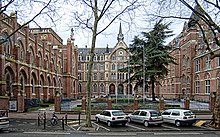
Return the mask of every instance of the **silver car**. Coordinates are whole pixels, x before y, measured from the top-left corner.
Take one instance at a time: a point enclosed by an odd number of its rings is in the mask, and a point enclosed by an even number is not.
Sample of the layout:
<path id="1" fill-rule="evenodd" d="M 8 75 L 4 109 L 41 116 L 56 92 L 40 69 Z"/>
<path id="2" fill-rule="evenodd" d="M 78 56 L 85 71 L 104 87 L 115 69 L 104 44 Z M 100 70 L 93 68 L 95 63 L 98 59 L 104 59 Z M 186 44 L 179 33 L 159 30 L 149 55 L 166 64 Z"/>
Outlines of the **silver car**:
<path id="1" fill-rule="evenodd" d="M 10 127 L 9 126 L 9 121 L 8 114 L 6 110 L 0 110 L 0 130 L 6 128 Z"/>
<path id="2" fill-rule="evenodd" d="M 190 110 L 182 109 L 167 109 L 169 110 L 165 110 L 162 114 L 163 118 L 164 118 L 164 122 L 169 123 L 175 124 L 178 127 L 182 125 L 193 125 L 191 124 L 195 123 L 196 119 L 196 115 Z"/>
<path id="3" fill-rule="evenodd" d="M 101 122 L 99 121 L 107 123 L 108 126 L 111 126 L 115 124 L 122 124 L 124 127 L 128 121 L 127 118 L 127 116 L 123 111 L 119 110 L 105 110 L 99 114 L 95 114 L 97 115 L 95 117 L 97 122 Z"/>
<path id="4" fill-rule="evenodd" d="M 133 113 L 128 115 L 128 122 L 134 122 L 143 123 L 146 127 L 150 125 L 157 125 L 161 126 L 161 125 L 163 122 L 163 116 L 162 118 L 161 113 L 155 110 L 149 110 L 146 109 L 142 110 L 138 110 Z"/>

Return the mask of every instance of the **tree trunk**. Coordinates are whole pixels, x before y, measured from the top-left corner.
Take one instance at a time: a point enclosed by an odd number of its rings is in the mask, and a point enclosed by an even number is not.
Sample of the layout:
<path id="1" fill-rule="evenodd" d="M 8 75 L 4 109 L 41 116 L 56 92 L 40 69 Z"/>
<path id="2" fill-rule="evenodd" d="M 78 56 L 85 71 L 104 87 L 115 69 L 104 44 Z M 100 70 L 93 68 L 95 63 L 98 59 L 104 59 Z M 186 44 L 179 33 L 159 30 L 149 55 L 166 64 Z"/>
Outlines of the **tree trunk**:
<path id="1" fill-rule="evenodd" d="M 218 87 L 216 93 L 216 99 L 214 108 L 213 117 L 212 115 L 213 119 L 211 121 L 211 125 L 216 128 L 220 129 L 220 80 L 218 80 Z"/>
<path id="2" fill-rule="evenodd" d="M 152 101 L 156 101 L 155 96 L 155 91 L 154 93 L 155 84 L 154 86 L 155 81 L 153 79 L 151 80 L 152 84 Z"/>
<path id="3" fill-rule="evenodd" d="M 86 125 L 84 126 L 88 127 L 92 127 L 91 120 L 91 84 L 92 74 L 92 70 L 94 55 L 96 54 L 94 54 L 96 39 L 97 35 L 97 31 L 98 19 L 96 18 L 95 17 L 94 26 L 92 38 L 92 42 L 90 54 L 90 59 L 88 69 L 88 74 L 87 89 L 87 96 L 86 101 L 87 99 L 86 112 Z"/>

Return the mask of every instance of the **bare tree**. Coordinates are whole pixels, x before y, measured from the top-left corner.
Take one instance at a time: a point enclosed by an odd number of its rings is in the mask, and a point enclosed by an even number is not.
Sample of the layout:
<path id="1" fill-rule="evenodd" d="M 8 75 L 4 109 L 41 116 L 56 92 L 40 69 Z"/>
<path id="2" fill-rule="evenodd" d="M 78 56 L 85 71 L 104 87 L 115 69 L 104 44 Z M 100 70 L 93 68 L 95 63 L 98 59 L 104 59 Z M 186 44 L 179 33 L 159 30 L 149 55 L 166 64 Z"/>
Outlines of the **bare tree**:
<path id="1" fill-rule="evenodd" d="M 74 12 L 74 18 L 77 22 L 74 27 L 79 27 L 81 28 L 90 30 L 92 33 L 92 38 L 90 54 L 90 59 L 88 67 L 88 76 L 86 94 L 87 92 L 86 103 L 87 101 L 86 114 L 86 127 L 92 127 L 91 120 L 91 93 L 90 89 L 92 73 L 92 69 L 94 56 L 94 52 L 96 45 L 96 40 L 97 36 L 105 31 L 117 18 L 122 17 L 123 14 L 127 14 L 127 20 L 132 17 L 130 16 L 132 12 L 140 6 L 138 0 L 126 0 L 122 2 L 123 1 L 117 0 L 107 0 L 103 1 L 93 0 L 80 0 L 75 2 L 72 4 L 82 8 L 82 12 L 81 13 L 78 11 Z"/>
<path id="2" fill-rule="evenodd" d="M 10 0 L 2 2 L 2 0 L 0 0 L 0 14 L 1 16 L 0 21 L 4 21 L 15 16 L 17 16 L 19 17 L 19 21 L 24 22 L 21 26 L 20 24 L 19 27 L 8 35 L 7 37 L 3 39 L 2 37 L 0 40 L 0 44 L 1 44 L 7 41 L 7 39 L 14 35 L 15 33 L 25 26 L 28 25 L 33 22 L 34 23 L 38 26 L 40 27 L 40 26 L 37 21 L 36 22 L 37 17 L 45 15 L 51 19 L 51 23 L 52 22 L 55 24 L 54 18 L 53 20 L 52 14 L 54 14 L 59 15 L 55 13 L 57 8 L 56 4 L 57 0 L 47 0 L 49 1 L 41 0 L 37 1 L 33 0 L 28 1 L 22 0 L 23 1 L 15 0 Z M 2 16 L 2 14 L 13 12 L 9 15 L 11 16 Z M 33 10 L 33 8 L 37 9 L 38 10 Z M 36 8 L 37 7 L 39 8 Z"/>
<path id="3" fill-rule="evenodd" d="M 146 10 L 146 12 L 148 16 L 153 17 L 153 19 L 161 18 L 176 19 L 188 20 L 188 27 L 197 26 L 198 26 L 202 33 L 204 43 L 206 44 L 206 50 L 208 50 L 210 55 L 210 58 L 213 59 L 216 57 L 220 57 L 220 53 L 219 50 L 214 52 L 211 47 L 210 43 L 208 42 L 209 36 L 211 34 L 205 33 L 207 29 L 206 30 L 202 27 L 202 23 L 205 23 L 206 27 L 207 25 L 209 30 L 212 34 L 212 38 L 216 45 L 220 47 L 220 38 L 219 40 L 220 32 L 220 1 L 218 0 L 165 0 L 155 0 L 157 1 L 152 1 L 151 4 L 154 5 L 154 4 L 158 5 L 157 10 L 152 11 Z M 219 82 L 218 87 L 218 88 L 216 92 L 216 100 L 213 114 L 213 118 L 211 122 L 212 125 L 217 128 L 220 128 L 220 101 L 219 103 L 220 97 L 220 91 Z"/>

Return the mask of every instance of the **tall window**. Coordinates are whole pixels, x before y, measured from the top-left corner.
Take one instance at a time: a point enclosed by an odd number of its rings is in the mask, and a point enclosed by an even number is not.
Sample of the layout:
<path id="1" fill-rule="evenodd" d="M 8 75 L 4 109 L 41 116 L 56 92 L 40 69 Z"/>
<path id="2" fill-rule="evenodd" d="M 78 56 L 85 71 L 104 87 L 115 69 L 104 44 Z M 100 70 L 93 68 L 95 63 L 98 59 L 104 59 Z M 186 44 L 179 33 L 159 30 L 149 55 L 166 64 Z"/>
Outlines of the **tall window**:
<path id="1" fill-rule="evenodd" d="M 164 85 L 164 93 L 166 93 L 166 85 Z"/>
<path id="2" fill-rule="evenodd" d="M 6 34 L 5 32 L 2 37 L 4 41 L 5 40 L 4 44 L 3 42 L 4 48 L 4 50 L 6 55 L 10 55 L 10 49 L 11 43 L 10 42 L 10 38 L 6 39 L 8 36 L 7 32 Z"/>
<path id="3" fill-rule="evenodd" d="M 100 73 L 100 80 L 104 80 L 104 73 Z"/>
<path id="4" fill-rule="evenodd" d="M 35 94 L 35 83 L 34 79 L 31 80 L 32 88 L 32 94 Z"/>
<path id="5" fill-rule="evenodd" d="M 207 57 L 206 60 L 206 69 L 210 69 L 211 67 L 211 61 L 210 57 Z"/>
<path id="6" fill-rule="evenodd" d="M 78 80 L 82 80 L 81 77 L 81 73 L 78 73 Z"/>
<path id="7" fill-rule="evenodd" d="M 7 71 L 5 75 L 6 79 L 6 91 L 9 96 L 11 96 L 12 92 L 12 80 L 11 75 L 9 71 Z"/>
<path id="8" fill-rule="evenodd" d="M 97 70 L 97 63 L 94 63 L 93 68 L 94 66 L 94 70 Z"/>
<path id="9" fill-rule="evenodd" d="M 46 62 L 45 66 L 46 64 L 46 69 L 49 69 L 49 58 L 47 54 L 46 56 Z"/>
<path id="10" fill-rule="evenodd" d="M 93 87 L 93 92 L 97 92 L 97 84 L 94 84 Z"/>
<path id="11" fill-rule="evenodd" d="M 195 66 L 195 70 L 196 72 L 200 71 L 200 60 L 198 59 L 196 59 Z"/>
<path id="12" fill-rule="evenodd" d="M 79 63 L 78 66 L 78 70 L 81 70 L 81 63 Z"/>
<path id="13" fill-rule="evenodd" d="M 199 77 L 197 75 L 196 82 L 196 86 L 195 84 L 196 90 L 196 94 L 199 94 L 200 92 L 200 84 Z"/>
<path id="14" fill-rule="evenodd" d="M 172 86 L 172 93 L 174 93 L 174 88 L 175 88 L 173 83 Z"/>
<path id="15" fill-rule="evenodd" d="M 104 70 L 104 64 L 100 64 L 100 70 Z"/>
<path id="16" fill-rule="evenodd" d="M 20 50 L 19 48 L 20 60 L 23 61 L 24 61 L 25 54 L 24 50 L 25 52 L 24 47 L 21 41 L 18 42 L 19 46 Z"/>
<path id="17" fill-rule="evenodd" d="M 39 67 L 43 67 L 42 60 L 42 55 L 39 51 Z"/>
<path id="18" fill-rule="evenodd" d="M 35 58 L 34 57 L 34 52 L 32 48 L 29 50 L 31 50 L 31 54 L 30 59 L 31 62 L 30 62 L 33 66 Z"/>
<path id="19" fill-rule="evenodd" d="M 112 64 L 112 70 L 115 70 L 115 64 Z"/>
<path id="20" fill-rule="evenodd" d="M 94 80 L 97 80 L 97 73 L 94 73 L 93 76 L 94 76 Z"/>
<path id="21" fill-rule="evenodd" d="M 186 56 L 183 56 L 183 66 L 186 66 L 187 60 L 186 61 Z"/>
<path id="22" fill-rule="evenodd" d="M 104 92 L 104 85 L 103 82 L 100 86 L 100 92 Z"/>
<path id="23" fill-rule="evenodd" d="M 206 94 L 210 94 L 210 80 L 208 79 L 209 80 L 205 80 L 205 84 Z"/>
<path id="24" fill-rule="evenodd" d="M 116 58 L 113 54 L 112 59 L 112 60 L 116 60 Z"/>

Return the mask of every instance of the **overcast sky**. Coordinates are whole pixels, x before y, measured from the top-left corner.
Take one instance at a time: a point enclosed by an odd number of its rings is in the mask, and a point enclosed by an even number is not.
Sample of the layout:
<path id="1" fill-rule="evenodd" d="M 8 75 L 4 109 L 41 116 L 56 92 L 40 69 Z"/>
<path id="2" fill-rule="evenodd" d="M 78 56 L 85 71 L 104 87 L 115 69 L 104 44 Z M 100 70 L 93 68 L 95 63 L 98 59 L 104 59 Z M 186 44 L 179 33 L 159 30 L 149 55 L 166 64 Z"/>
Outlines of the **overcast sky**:
<path id="1" fill-rule="evenodd" d="M 96 43 L 96 47 L 106 47 L 108 43 L 110 48 L 112 48 L 116 45 L 117 41 L 117 36 L 119 32 L 119 26 L 121 21 L 122 27 L 122 31 L 124 35 L 124 41 L 126 42 L 127 46 L 130 44 L 133 39 L 135 35 L 140 35 L 141 32 L 146 31 L 144 32 L 150 31 L 154 24 L 149 24 L 146 20 L 142 19 L 142 12 L 138 12 L 140 13 L 136 13 L 135 17 L 132 22 L 132 23 L 129 24 L 124 21 L 119 19 L 114 22 L 105 32 L 100 35 L 98 35 Z M 56 12 L 59 13 L 60 17 L 54 17 L 53 20 L 57 23 L 55 24 L 51 23 L 50 19 L 46 15 L 49 14 L 53 17 L 53 13 L 47 13 L 43 14 L 39 16 L 35 19 L 35 24 L 33 21 L 30 25 L 30 27 L 41 27 L 43 28 L 52 27 L 57 34 L 63 39 L 63 43 L 66 44 L 67 40 L 70 36 L 71 32 L 70 21 L 71 23 L 74 19 L 70 17 L 74 13 L 70 13 L 75 11 L 79 12 L 83 11 L 83 7 L 81 6 L 77 6 L 78 9 L 74 8 L 73 10 L 73 6 L 68 3 L 64 3 L 60 0 L 54 4 L 58 4 L 60 9 Z M 18 15 L 18 20 L 20 24 L 22 24 L 29 19 L 33 17 L 34 14 L 39 12 L 42 8 L 42 6 L 40 5 L 34 5 L 26 6 L 30 3 L 24 3 L 29 1 L 23 1 L 23 3 L 22 3 L 24 7 L 20 6 L 11 6 L 7 9 L 8 14 L 12 11 L 16 10 Z M 75 43 L 78 47 L 83 48 L 86 44 L 89 48 L 90 47 L 92 38 L 91 36 L 92 32 L 90 31 L 85 31 L 78 29 L 74 28 L 75 32 L 74 30 Z M 173 38 L 181 32 L 183 27 L 183 21 L 172 21 L 174 22 L 170 25 L 170 29 L 174 32 L 175 36 Z M 15 3 L 18 5 L 19 1 L 20 0 L 15 0 Z M 167 43 L 173 39 L 171 38 L 167 40 Z"/>

